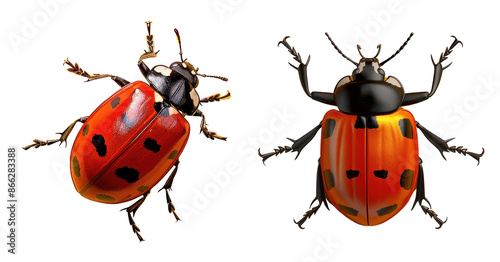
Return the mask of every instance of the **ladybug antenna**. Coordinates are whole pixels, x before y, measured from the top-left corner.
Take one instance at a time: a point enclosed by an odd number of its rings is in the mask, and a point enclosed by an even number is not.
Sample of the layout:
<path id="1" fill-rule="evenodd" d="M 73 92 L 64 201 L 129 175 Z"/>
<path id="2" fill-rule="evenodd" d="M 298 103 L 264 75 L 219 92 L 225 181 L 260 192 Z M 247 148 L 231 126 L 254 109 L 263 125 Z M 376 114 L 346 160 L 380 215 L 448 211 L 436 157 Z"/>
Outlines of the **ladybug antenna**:
<path id="1" fill-rule="evenodd" d="M 407 39 L 403 44 L 396 52 L 397 53 L 395 53 L 387 59 L 380 63 L 380 66 L 382 66 L 387 62 L 396 56 L 407 44 L 411 38 L 414 34 L 413 32 L 412 32 Z"/>
<path id="2" fill-rule="evenodd" d="M 196 70 L 195 69 L 196 75 L 204 77 L 208 77 L 215 78 L 219 79 L 223 81 L 228 81 L 228 78 L 220 76 L 211 75 L 201 74 L 197 72 L 199 68 L 198 68 Z"/>
<path id="3" fill-rule="evenodd" d="M 177 41 L 179 45 L 180 52 L 179 52 L 181 60 L 181 62 L 182 62 L 186 61 L 183 58 L 182 53 L 183 55 L 182 49 L 180 36 L 179 31 L 175 28 L 174 27 L 174 31 L 176 35 L 177 39 Z"/>
<path id="4" fill-rule="evenodd" d="M 337 46 L 334 42 L 330 37 L 326 31 L 325 34 L 327 36 L 331 43 L 338 52 L 346 59 L 355 65 L 358 66 L 358 63 L 355 62 L 344 54 L 342 52 Z"/>

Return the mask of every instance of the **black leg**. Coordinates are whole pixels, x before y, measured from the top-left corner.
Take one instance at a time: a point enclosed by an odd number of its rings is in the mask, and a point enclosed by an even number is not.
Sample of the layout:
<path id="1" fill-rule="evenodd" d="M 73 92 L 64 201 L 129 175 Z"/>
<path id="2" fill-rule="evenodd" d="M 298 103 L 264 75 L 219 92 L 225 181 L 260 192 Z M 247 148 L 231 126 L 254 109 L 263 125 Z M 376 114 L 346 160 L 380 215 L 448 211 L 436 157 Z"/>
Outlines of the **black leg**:
<path id="1" fill-rule="evenodd" d="M 418 202 L 421 206 L 422 204 L 423 199 L 424 200 L 431 206 L 430 202 L 428 200 L 425 196 L 425 192 L 424 175 L 422 165 L 422 161 L 419 157 L 419 169 L 417 181 L 417 190 L 415 200 L 413 204 L 412 209 L 413 211 L 413 209 Z"/>
<path id="2" fill-rule="evenodd" d="M 432 62 L 434 67 L 434 72 L 432 86 L 430 93 L 426 92 L 418 92 L 405 94 L 405 97 L 402 103 L 403 106 L 418 103 L 428 99 L 436 92 L 440 82 L 442 75 L 443 71 L 448 68 L 451 64 L 451 63 L 445 66 L 441 65 L 448 57 L 452 53 L 452 49 L 457 45 L 460 44 L 463 46 L 462 42 L 458 40 L 455 36 L 451 36 L 455 39 L 450 46 L 451 47 L 446 47 L 445 51 L 441 54 L 439 59 L 436 64 L 432 56 L 431 57 Z"/>
<path id="3" fill-rule="evenodd" d="M 116 83 L 121 87 L 122 87 L 130 83 L 130 82 L 118 76 L 107 74 L 91 74 L 79 67 L 78 63 L 74 64 L 67 59 L 63 62 L 70 67 L 67 70 L 70 72 L 83 77 L 86 77 L 88 82 L 89 81 L 110 77 Z"/>
<path id="4" fill-rule="evenodd" d="M 481 158 L 484 154 L 484 147 L 481 154 L 470 152 L 469 152 L 467 148 L 463 148 L 463 146 L 453 146 L 449 147 L 447 143 L 455 138 L 444 140 L 431 132 L 417 122 L 416 121 L 417 128 L 419 128 L 427 139 L 439 150 L 443 158 L 446 160 L 444 156 L 443 152 L 448 152 L 457 153 L 461 154 L 465 156 L 468 155 L 472 157 L 476 160 L 478 161 L 478 166 L 480 162 L 480 156 Z"/>
<path id="5" fill-rule="evenodd" d="M 84 123 L 88 118 L 88 116 L 84 117 L 82 117 L 72 122 L 63 132 L 57 133 L 55 133 L 60 135 L 62 136 L 58 139 L 44 140 L 34 139 L 33 141 L 34 143 L 30 145 L 23 147 L 24 150 L 27 150 L 32 147 L 37 148 L 41 146 L 46 146 L 51 145 L 55 143 L 60 142 L 59 146 L 60 145 L 61 145 L 63 141 L 67 145 L 66 141 L 69 135 L 72 131 L 76 123 L 79 122 Z"/>
<path id="6" fill-rule="evenodd" d="M 319 92 L 309 92 L 307 73 L 307 67 L 310 60 L 310 55 L 305 64 L 303 63 L 300 55 L 287 41 L 288 36 L 281 41 L 277 45 L 282 44 L 285 46 L 296 61 L 299 62 L 299 66 L 297 67 L 290 63 L 289 63 L 293 68 L 297 70 L 299 74 L 299 78 L 303 89 L 306 95 L 317 101 L 331 105 L 335 105 L 333 93 Z"/>
<path id="7" fill-rule="evenodd" d="M 434 73 L 432 86 L 431 91 L 429 95 L 429 97 L 433 95 L 436 91 L 439 85 L 443 71 L 451 65 L 451 63 L 445 66 L 441 65 L 448 57 L 452 52 L 452 50 L 457 44 L 461 44 L 463 47 L 463 43 L 460 41 L 454 36 L 451 36 L 455 39 L 454 40 L 450 46 L 451 47 L 446 47 L 445 51 L 441 54 L 439 59 L 437 63 L 435 63 L 433 58 L 431 55 L 431 59 L 434 66 Z"/>
<path id="8" fill-rule="evenodd" d="M 272 152 L 263 154 L 261 154 L 260 149 L 260 147 L 258 151 L 259 156 L 263 158 L 262 159 L 264 165 L 266 160 L 272 156 L 277 156 L 282 153 L 294 152 L 298 152 L 296 159 L 297 159 L 300 154 L 300 153 L 305 146 L 312 140 L 321 127 L 321 122 L 319 125 L 315 127 L 307 133 L 300 138 L 296 140 L 288 138 L 286 138 L 293 142 L 292 146 L 291 147 L 287 146 L 284 147 L 280 146 Z"/>
<path id="9" fill-rule="evenodd" d="M 287 41 L 288 36 L 281 41 L 277 45 L 282 44 L 285 46 L 296 61 L 299 62 L 299 66 L 297 67 L 290 63 L 289 64 L 299 72 L 299 76 L 301 84 L 305 93 L 310 97 L 312 97 L 311 96 L 308 85 L 307 72 L 307 66 L 310 60 L 310 56 L 309 55 L 305 65 L 302 61 L 300 54 L 296 51 L 294 47 L 290 46 L 290 45 Z"/>
<path id="10" fill-rule="evenodd" d="M 304 222 L 308 219 L 318 211 L 322 204 L 324 204 L 327 209 L 330 210 L 329 209 L 325 196 L 323 181 L 321 174 L 321 169 L 320 164 L 318 164 L 317 175 L 316 196 L 311 203 L 310 208 L 303 216 L 298 222 L 294 220 L 294 222 L 300 227 L 298 228 L 304 229 L 302 226 Z M 312 204 L 316 201 L 318 201 L 318 205 L 314 207 L 311 208 Z"/>
<path id="11" fill-rule="evenodd" d="M 417 190 L 415 200 L 413 204 L 412 209 L 413 211 L 413 209 L 418 202 L 424 213 L 425 214 L 427 214 L 437 222 L 439 226 L 435 228 L 437 229 L 441 228 L 443 224 L 447 222 L 447 218 L 446 217 L 445 221 L 441 220 L 436 213 L 431 209 L 431 205 L 427 198 L 426 199 L 425 193 L 424 174 L 422 165 L 422 161 L 423 160 L 419 159 L 419 169 L 417 181 Z M 429 204 L 429 207 L 426 206 L 422 204 L 423 199 L 424 200 Z"/>
<path id="12" fill-rule="evenodd" d="M 207 125 L 204 114 L 200 111 L 202 110 L 197 109 L 193 116 L 198 116 L 202 117 L 201 123 L 200 126 L 200 133 L 202 133 L 208 138 L 212 140 L 217 139 L 223 140 L 226 141 L 228 137 L 224 137 L 219 135 L 215 132 L 211 131 L 208 130 Z"/>
<path id="13" fill-rule="evenodd" d="M 149 67 L 143 62 L 145 61 L 139 60 L 138 62 L 138 66 L 141 72 L 146 79 L 147 79 L 147 77 L 150 71 Z"/>
<path id="14" fill-rule="evenodd" d="M 177 221 L 181 220 L 180 219 L 176 213 L 175 211 L 175 207 L 173 204 L 168 191 L 173 189 L 170 187 L 172 187 L 173 180 L 177 172 L 178 166 L 180 162 L 177 159 L 177 162 L 173 165 L 175 166 L 172 172 L 164 185 L 158 192 L 164 189 L 166 193 L 166 197 L 168 206 L 168 209 L 169 213 L 173 213 L 174 216 L 176 220 Z"/>
<path id="15" fill-rule="evenodd" d="M 134 222 L 133 217 L 138 209 L 143 203 L 149 194 L 150 192 L 150 190 L 143 194 L 143 197 L 127 208 L 122 209 L 122 211 L 125 210 L 127 211 L 129 223 L 132 227 L 133 231 L 137 236 L 140 241 L 144 241 L 144 240 L 140 234 L 139 235 L 140 230 L 135 223 L 135 220 Z"/>

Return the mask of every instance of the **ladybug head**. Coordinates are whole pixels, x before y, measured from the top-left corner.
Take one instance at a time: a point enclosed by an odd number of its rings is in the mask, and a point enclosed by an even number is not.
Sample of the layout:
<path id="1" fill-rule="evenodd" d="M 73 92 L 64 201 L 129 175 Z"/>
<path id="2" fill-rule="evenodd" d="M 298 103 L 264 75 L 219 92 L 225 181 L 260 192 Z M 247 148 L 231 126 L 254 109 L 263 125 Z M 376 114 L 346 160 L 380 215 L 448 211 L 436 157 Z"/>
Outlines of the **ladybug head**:
<path id="1" fill-rule="evenodd" d="M 216 78 L 227 81 L 227 78 L 218 76 L 207 75 L 198 73 L 198 68 L 195 68 L 191 63 L 187 62 L 187 59 L 183 59 L 180 37 L 178 30 L 174 29 L 179 44 L 181 61 L 173 62 L 169 67 L 162 65 L 158 65 L 152 68 L 148 74 L 147 78 L 153 88 L 164 98 L 166 102 L 174 106 L 181 111 L 189 115 L 194 114 L 200 103 L 200 99 L 195 89 L 199 84 L 198 76 Z"/>
<path id="2" fill-rule="evenodd" d="M 180 62 L 175 62 L 170 65 L 171 70 L 176 72 L 182 76 L 195 88 L 197 87 L 198 83 L 198 78 L 197 76 L 217 78 L 227 82 L 227 78 L 223 77 L 203 74 L 198 73 L 199 68 L 196 68 L 185 59 L 183 59 L 183 55 L 180 35 L 177 29 L 174 29 L 179 45 L 180 52 L 179 53 L 181 60 Z"/>
<path id="3" fill-rule="evenodd" d="M 356 66 L 351 75 L 343 78 L 338 82 L 333 93 L 336 104 L 341 112 L 348 114 L 363 115 L 376 115 L 389 114 L 398 110 L 404 98 L 405 92 L 399 80 L 392 76 L 385 77 L 385 72 L 381 67 L 401 51 L 410 39 L 413 34 L 412 32 L 410 36 L 397 52 L 387 59 L 380 63 L 377 58 L 381 49 L 381 45 L 377 46 L 378 50 L 377 54 L 371 58 L 365 58 L 361 52 L 361 48 L 358 44 L 358 52 L 362 56 L 358 64 L 343 54 L 326 32 L 327 36 L 338 52 L 345 58 Z"/>

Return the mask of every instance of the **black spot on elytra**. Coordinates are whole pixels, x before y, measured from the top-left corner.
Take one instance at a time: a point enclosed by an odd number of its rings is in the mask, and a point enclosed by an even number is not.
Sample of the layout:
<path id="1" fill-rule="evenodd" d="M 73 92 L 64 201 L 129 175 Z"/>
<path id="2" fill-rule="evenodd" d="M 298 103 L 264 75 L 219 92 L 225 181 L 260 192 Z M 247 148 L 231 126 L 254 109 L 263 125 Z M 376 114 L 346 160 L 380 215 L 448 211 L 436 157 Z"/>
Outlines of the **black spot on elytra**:
<path id="1" fill-rule="evenodd" d="M 116 98 L 112 100 L 110 104 L 113 110 L 120 102 L 120 97 L 116 97 Z"/>
<path id="2" fill-rule="evenodd" d="M 366 118 L 363 116 L 357 116 L 355 124 L 354 128 L 355 127 L 357 129 L 365 129 L 366 127 Z"/>
<path id="3" fill-rule="evenodd" d="M 399 120 L 398 124 L 399 124 L 400 129 L 403 136 L 410 139 L 413 139 L 413 127 L 410 119 L 405 118 L 400 120 Z"/>
<path id="4" fill-rule="evenodd" d="M 379 127 L 376 117 L 377 116 L 368 116 L 366 119 L 366 126 L 370 129 L 374 129 Z"/>
<path id="5" fill-rule="evenodd" d="M 328 190 L 329 190 L 335 186 L 335 179 L 333 174 L 331 170 L 327 169 L 328 170 L 324 170 L 323 173 L 324 176 L 327 189 Z"/>
<path id="6" fill-rule="evenodd" d="M 139 178 L 139 173 L 136 169 L 127 167 L 128 166 L 124 166 L 115 170 L 115 175 L 119 178 L 123 179 L 129 183 L 131 183 L 136 182 Z"/>
<path id="7" fill-rule="evenodd" d="M 82 135 L 85 136 L 88 134 L 89 130 L 89 125 L 87 125 L 83 128 Z"/>
<path id="8" fill-rule="evenodd" d="M 104 157 L 106 155 L 107 151 L 107 147 L 105 143 L 105 140 L 103 136 L 98 134 L 95 134 L 92 138 L 92 143 L 94 146 L 97 152 L 100 157 Z"/>
<path id="9" fill-rule="evenodd" d="M 358 170 L 354 170 L 350 169 L 352 170 L 347 170 L 346 173 L 348 179 L 352 179 L 353 178 L 358 177 L 359 173 L 359 171 Z"/>
<path id="10" fill-rule="evenodd" d="M 150 151 L 151 151 L 155 153 L 159 152 L 160 150 L 161 145 L 158 144 L 156 140 L 149 138 L 147 138 L 144 142 L 144 147 Z"/>
<path id="11" fill-rule="evenodd" d="M 375 170 L 374 173 L 375 176 L 379 178 L 386 179 L 388 175 L 388 171 L 386 170 Z"/>
<path id="12" fill-rule="evenodd" d="M 359 211 L 353 208 L 341 205 L 342 204 L 338 204 L 339 208 L 344 212 L 349 215 L 356 216 L 358 215 Z"/>
<path id="13" fill-rule="evenodd" d="M 381 216 L 389 214 L 396 210 L 398 206 L 397 202 L 396 204 L 382 208 L 376 211 L 379 217 L 380 216 Z"/>
<path id="14" fill-rule="evenodd" d="M 401 174 L 400 183 L 401 187 L 405 189 L 406 190 L 410 190 L 412 186 L 413 181 L 414 171 L 412 170 L 407 169 Z"/>
<path id="15" fill-rule="evenodd" d="M 333 133 L 336 122 L 334 119 L 327 119 L 325 122 L 323 130 L 323 139 L 325 139 L 331 137 Z"/>
<path id="16" fill-rule="evenodd" d="M 80 169 L 79 162 L 76 156 L 74 156 L 74 158 L 72 160 L 73 172 L 76 177 L 80 177 Z"/>

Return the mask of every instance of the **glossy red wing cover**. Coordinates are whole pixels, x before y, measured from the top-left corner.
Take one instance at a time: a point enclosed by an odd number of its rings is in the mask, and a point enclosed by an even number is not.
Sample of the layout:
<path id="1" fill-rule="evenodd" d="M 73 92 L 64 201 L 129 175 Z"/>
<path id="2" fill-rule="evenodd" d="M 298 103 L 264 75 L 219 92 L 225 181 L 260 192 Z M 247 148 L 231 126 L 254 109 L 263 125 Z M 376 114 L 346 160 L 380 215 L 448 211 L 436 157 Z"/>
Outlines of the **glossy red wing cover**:
<path id="1" fill-rule="evenodd" d="M 339 211 L 354 222 L 364 225 L 376 225 L 387 221 L 399 212 L 407 203 L 415 189 L 418 173 L 418 142 L 414 118 L 409 111 L 401 109 L 391 114 L 375 116 L 373 126 L 357 127 L 358 116 L 344 114 L 335 110 L 329 111 L 323 118 L 321 152 L 321 166 L 324 185 L 327 198 Z"/>
<path id="2" fill-rule="evenodd" d="M 95 201 L 107 203 L 119 203 L 133 199 L 147 192 L 168 172 L 177 160 L 187 142 L 189 134 L 189 124 L 177 110 L 171 107 L 165 107 L 160 111 L 158 105 L 155 110 L 155 94 L 153 89 L 143 82 L 134 82 L 124 87 L 101 104 L 91 115 L 84 124 L 78 134 L 72 149 L 71 160 L 71 171 L 74 184 L 76 189 L 82 196 Z"/>

